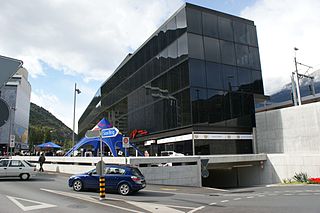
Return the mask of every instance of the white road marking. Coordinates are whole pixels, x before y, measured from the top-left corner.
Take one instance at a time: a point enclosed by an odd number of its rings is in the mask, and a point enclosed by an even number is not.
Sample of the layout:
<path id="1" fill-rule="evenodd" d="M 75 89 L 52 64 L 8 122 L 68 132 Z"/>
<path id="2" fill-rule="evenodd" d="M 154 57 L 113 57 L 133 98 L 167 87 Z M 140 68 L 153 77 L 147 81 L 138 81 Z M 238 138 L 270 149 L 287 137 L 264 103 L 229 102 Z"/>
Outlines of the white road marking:
<path id="1" fill-rule="evenodd" d="M 218 203 L 211 203 L 208 205 L 213 206 L 211 205 L 216 205 Z"/>
<path id="2" fill-rule="evenodd" d="M 129 201 L 125 201 L 125 202 L 140 208 L 143 209 L 144 209 L 150 212 L 159 213 L 166 213 L 170 212 L 175 213 L 185 213 L 182 211 L 167 207 L 168 206 L 152 203 L 141 202 Z"/>
<path id="3" fill-rule="evenodd" d="M 266 195 L 258 195 L 258 197 L 264 197 Z"/>
<path id="4" fill-rule="evenodd" d="M 193 213 L 204 208 L 206 206 L 201 206 L 199 207 L 194 209 L 186 213 Z"/>
<path id="5" fill-rule="evenodd" d="M 249 196 L 246 198 L 250 199 L 255 198 L 253 196 Z"/>
<path id="6" fill-rule="evenodd" d="M 286 196 L 292 196 L 294 194 L 286 193 L 288 194 L 283 194 Z"/>
<path id="7" fill-rule="evenodd" d="M 229 200 L 222 200 L 221 203 L 229 202 Z"/>
<path id="8" fill-rule="evenodd" d="M 21 198 L 9 196 L 7 196 L 8 200 L 9 198 L 10 200 L 24 211 L 27 211 L 40 209 L 56 207 L 56 205 L 50 204 L 49 204 L 42 202 Z M 29 206 L 31 205 L 25 206 L 20 202 L 18 201 L 25 201 L 30 203 L 34 203 L 37 205 L 35 205 Z"/>
<path id="9" fill-rule="evenodd" d="M 82 200 L 93 203 L 98 204 L 115 208 L 131 212 L 138 213 L 142 213 L 141 211 L 137 211 L 132 209 L 130 209 L 123 207 L 118 206 L 106 203 L 104 203 L 93 198 L 87 195 L 80 194 L 74 193 L 65 192 L 61 191 L 52 190 L 40 188 L 40 190 L 46 191 L 48 192 L 57 194 L 73 198 Z"/>
<path id="10" fill-rule="evenodd" d="M 236 200 L 241 200 L 243 198 L 234 198 L 233 200 L 238 201 Z"/>

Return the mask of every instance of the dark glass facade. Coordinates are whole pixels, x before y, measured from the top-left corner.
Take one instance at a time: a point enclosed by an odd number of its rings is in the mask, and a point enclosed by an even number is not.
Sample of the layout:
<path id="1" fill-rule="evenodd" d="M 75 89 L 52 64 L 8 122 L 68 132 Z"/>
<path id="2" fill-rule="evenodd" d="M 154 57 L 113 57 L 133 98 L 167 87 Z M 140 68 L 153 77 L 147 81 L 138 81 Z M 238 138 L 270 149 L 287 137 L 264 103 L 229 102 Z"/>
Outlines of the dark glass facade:
<path id="1" fill-rule="evenodd" d="M 187 3 L 184 7 L 179 10 L 154 33 L 140 48 L 126 58 L 115 71 L 111 77 L 105 81 L 79 120 L 79 133 L 82 137 L 87 129 L 91 129 L 101 118 L 105 117 L 125 135 L 129 135 L 132 130 L 138 129 L 147 130 L 149 134 L 133 141 L 139 141 L 162 138 L 195 131 L 217 132 L 250 133 L 255 125 L 254 94 L 264 94 L 255 24 L 248 20 L 193 5 Z M 235 148 L 229 153 L 251 153 L 251 142 L 243 148 Z M 210 142 L 202 141 L 196 150 L 201 150 Z M 182 146 L 178 149 L 186 149 L 190 151 L 189 145 Z M 238 142 L 234 140 L 234 146 L 239 147 Z M 222 154 L 230 151 L 221 151 Z M 232 150 L 227 148 L 220 150 Z"/>

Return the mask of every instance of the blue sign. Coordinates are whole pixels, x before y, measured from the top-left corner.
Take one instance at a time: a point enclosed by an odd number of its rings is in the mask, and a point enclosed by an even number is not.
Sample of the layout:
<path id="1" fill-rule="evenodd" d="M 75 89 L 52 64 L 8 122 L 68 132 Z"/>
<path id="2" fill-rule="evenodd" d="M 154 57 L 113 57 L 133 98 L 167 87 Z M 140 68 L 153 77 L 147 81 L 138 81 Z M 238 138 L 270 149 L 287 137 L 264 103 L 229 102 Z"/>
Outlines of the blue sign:
<path id="1" fill-rule="evenodd" d="M 104 138 L 109 138 L 117 136 L 117 135 L 119 132 L 120 131 L 116 128 L 109 128 L 107 129 L 102 129 L 101 132 L 101 137 Z"/>

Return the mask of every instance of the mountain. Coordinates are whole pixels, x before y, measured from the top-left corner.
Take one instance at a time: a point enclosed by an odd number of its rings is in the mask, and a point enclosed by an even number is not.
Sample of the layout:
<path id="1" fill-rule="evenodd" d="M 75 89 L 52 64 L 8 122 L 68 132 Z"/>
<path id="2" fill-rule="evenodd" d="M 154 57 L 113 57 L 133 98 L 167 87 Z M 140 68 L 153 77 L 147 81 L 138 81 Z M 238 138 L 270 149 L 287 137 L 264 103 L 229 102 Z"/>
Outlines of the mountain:
<path id="1" fill-rule="evenodd" d="M 30 108 L 29 129 L 29 144 L 34 145 L 40 144 L 44 142 L 51 141 L 63 146 L 65 148 L 70 148 L 72 141 L 72 130 L 48 111 L 45 109 L 31 102 Z"/>
<path id="2" fill-rule="evenodd" d="M 270 102 L 273 103 L 278 103 L 290 100 L 292 100 L 291 97 L 292 90 L 291 83 L 288 83 L 279 91 L 275 93 L 270 96 Z M 300 91 L 301 97 L 312 95 L 311 84 L 311 80 L 307 78 L 304 78 L 300 79 Z M 317 94 L 319 91 L 320 93 L 320 70 L 318 70 L 314 72 L 309 75 L 314 77 L 315 92 Z"/>

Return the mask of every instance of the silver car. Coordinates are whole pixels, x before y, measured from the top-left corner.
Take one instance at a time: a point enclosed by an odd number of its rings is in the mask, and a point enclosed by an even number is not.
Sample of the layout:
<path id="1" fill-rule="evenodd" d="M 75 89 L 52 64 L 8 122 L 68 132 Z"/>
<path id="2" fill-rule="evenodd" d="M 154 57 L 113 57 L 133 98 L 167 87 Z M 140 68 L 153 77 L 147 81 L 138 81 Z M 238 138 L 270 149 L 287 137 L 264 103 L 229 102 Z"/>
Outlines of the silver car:
<path id="1" fill-rule="evenodd" d="M 32 164 L 27 161 L 23 160 L 3 159 L 1 160 L 0 161 L 0 177 L 20 177 L 21 180 L 28 180 L 28 179 L 36 174 L 36 166 Z"/>

